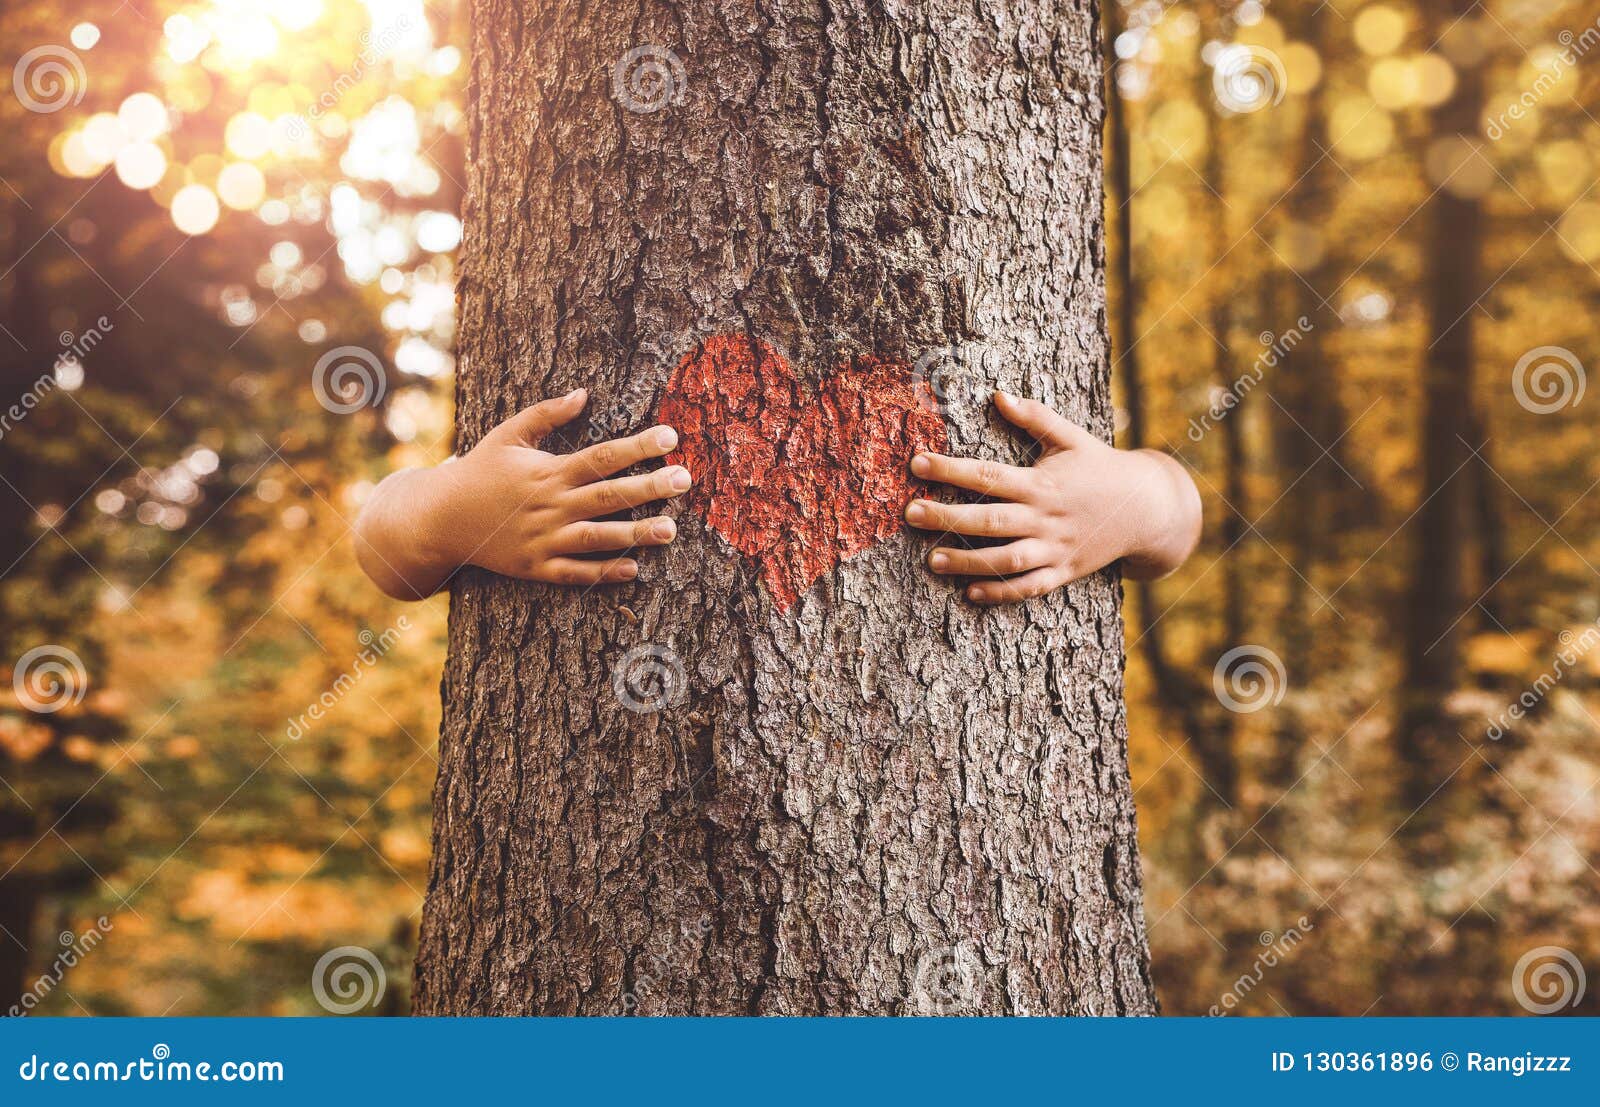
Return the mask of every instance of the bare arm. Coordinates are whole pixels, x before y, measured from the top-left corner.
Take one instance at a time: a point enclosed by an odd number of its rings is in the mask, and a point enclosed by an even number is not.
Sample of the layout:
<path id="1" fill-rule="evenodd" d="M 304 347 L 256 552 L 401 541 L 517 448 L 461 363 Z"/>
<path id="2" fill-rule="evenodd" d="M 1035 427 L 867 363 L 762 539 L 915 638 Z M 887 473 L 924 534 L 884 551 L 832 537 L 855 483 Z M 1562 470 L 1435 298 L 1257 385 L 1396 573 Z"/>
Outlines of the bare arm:
<path id="1" fill-rule="evenodd" d="M 1134 494 L 1142 502 L 1139 514 L 1145 531 L 1132 549 L 1122 555 L 1123 575 L 1136 580 L 1157 579 L 1176 571 L 1191 555 L 1201 537 L 1202 509 L 1199 493 L 1187 469 L 1172 457 L 1158 450 L 1145 449 L 1136 451 L 1116 451 L 1130 468 L 1128 476 L 1139 488 Z M 1151 468 L 1147 476 L 1141 476 L 1131 468 L 1136 460 L 1147 462 Z"/>

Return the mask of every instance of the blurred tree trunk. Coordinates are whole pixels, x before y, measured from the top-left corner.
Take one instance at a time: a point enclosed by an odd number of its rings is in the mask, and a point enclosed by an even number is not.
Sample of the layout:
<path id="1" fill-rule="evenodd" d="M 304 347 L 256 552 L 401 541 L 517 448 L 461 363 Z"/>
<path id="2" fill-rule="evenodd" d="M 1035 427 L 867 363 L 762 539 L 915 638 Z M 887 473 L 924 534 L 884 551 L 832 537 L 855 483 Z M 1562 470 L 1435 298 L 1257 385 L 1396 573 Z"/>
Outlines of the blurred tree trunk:
<path id="1" fill-rule="evenodd" d="M 41 341 L 51 321 L 39 297 L 34 265 L 25 264 L 28 248 L 44 233 L 31 206 L 14 203 L 0 224 L 1 257 L 17 259 L 7 279 L 0 281 L 0 367 L 0 394 L 8 397 L 5 406 L 18 401 L 50 367 L 51 340 Z M 18 1002 L 29 980 L 40 887 L 32 870 L 21 869 L 20 862 L 6 862 L 0 882 L 0 998 L 0 1010 Z M 0 574 L 14 573 L 31 542 L 29 522 L 35 514 L 14 483 L 38 460 L 26 458 L 16 448 L 19 438 L 7 428 L 0 438 L 0 506 Z M 25 858 L 49 823 L 10 787 L 0 792 L 0 855 Z M 18 609 L 11 589 L 0 589 L 0 648 L 8 673 L 15 659 L 36 643 L 26 636 L 35 627 L 27 609 Z M 0 776 L 15 782 L 25 764 L 0 749 Z M 22 606 L 34 607 L 35 597 L 22 597 Z"/>
<path id="2" fill-rule="evenodd" d="M 1493 459 L 1495 453 L 1483 411 L 1469 399 L 1469 441 L 1477 453 L 1470 465 L 1472 486 L 1472 522 L 1477 542 L 1478 574 L 1477 591 L 1482 593 L 1480 604 L 1482 611 L 1481 628 L 1490 632 L 1506 630 L 1505 613 L 1499 598 L 1498 586 L 1507 571 L 1507 557 L 1504 544 L 1504 522 Z"/>
<path id="3" fill-rule="evenodd" d="M 1107 175 L 1111 183 L 1109 199 L 1116 209 L 1116 233 L 1111 236 L 1116 288 L 1112 349 L 1114 366 L 1120 366 L 1127 414 L 1126 448 L 1140 449 L 1148 446 L 1146 399 L 1137 327 L 1138 306 L 1144 295 L 1133 261 L 1131 139 L 1128 106 L 1116 85 L 1114 42 L 1119 31 L 1120 3 L 1111 2 L 1105 24 L 1107 127 L 1112 151 Z M 1185 737 L 1196 744 L 1205 760 L 1206 734 L 1210 729 L 1202 707 L 1210 692 L 1171 662 L 1166 647 L 1162 610 L 1154 581 L 1135 581 L 1136 645 L 1149 672 L 1158 707 L 1166 721 L 1180 728 Z M 1209 803 L 1213 795 L 1207 790 L 1201 801 Z"/>
<path id="4" fill-rule="evenodd" d="M 7 997 L 0 1009 L 4 1010 L 17 1003 L 34 982 L 28 978 L 32 958 L 30 944 L 34 941 L 39 903 L 39 890 L 35 881 L 25 874 L 14 874 L 0 879 L 0 990 L 0 996 Z"/>
<path id="5" fill-rule="evenodd" d="M 1295 182 L 1285 203 L 1291 249 L 1288 299 L 1293 323 L 1280 322 L 1267 330 L 1278 337 L 1302 318 L 1313 322 L 1279 364 L 1275 394 L 1279 397 L 1276 439 L 1281 480 L 1293 486 L 1276 506 L 1288 516 L 1286 602 L 1279 624 L 1283 629 L 1283 660 L 1291 680 L 1311 673 L 1316 613 L 1312 605 L 1314 582 L 1333 535 L 1331 512 L 1344 493 L 1335 484 L 1347 480 L 1343 434 L 1346 426 L 1337 367 L 1324 354 L 1322 335 L 1326 315 L 1319 289 L 1332 288 L 1328 228 L 1333 196 L 1324 144 L 1327 140 L 1325 97 L 1322 82 L 1305 94 L 1300 142 L 1290 178 Z M 1305 747 L 1303 722 L 1292 705 L 1278 712 L 1273 743 L 1266 756 L 1262 774 L 1269 800 L 1275 802 L 1296 780 L 1299 755 Z M 1324 5 L 1305 15 L 1304 40 L 1321 53 L 1326 44 Z M 1272 808 L 1264 821 L 1269 828 L 1287 814 L 1281 805 Z"/>
<path id="6" fill-rule="evenodd" d="M 1473 476 L 1461 472 L 1472 463 L 1470 435 L 1472 422 L 1471 385 L 1475 355 L 1474 321 L 1480 289 L 1479 272 L 1482 217 L 1479 199 L 1446 180 L 1428 202 L 1426 233 L 1428 344 L 1422 364 L 1422 414 L 1419 441 L 1422 480 L 1414 522 L 1415 544 L 1405 651 L 1405 703 L 1399 737 L 1401 757 L 1406 769 L 1403 797 L 1409 811 L 1419 808 L 1443 783 L 1464 751 L 1442 705 L 1460 680 L 1460 632 L 1464 616 L 1462 584 L 1466 523 Z M 1482 72 L 1478 66 L 1460 66 L 1453 96 L 1431 112 L 1434 140 L 1455 141 L 1465 151 L 1476 141 L 1483 104 Z M 1449 0 L 1435 16 L 1435 36 L 1476 7 L 1472 0 Z M 1420 816 L 1407 823 L 1414 832 L 1426 829 L 1433 820 Z"/>
<path id="7" fill-rule="evenodd" d="M 1142 285 L 1138 282 L 1133 258 L 1131 132 L 1127 104 L 1118 87 L 1115 41 L 1123 26 L 1121 17 L 1124 9 L 1119 0 L 1110 0 L 1104 20 L 1105 95 L 1107 106 L 1106 129 L 1111 150 L 1108 178 L 1111 186 L 1109 199 L 1116 209 L 1116 233 L 1112 236 L 1115 286 L 1121 294 L 1115 299 L 1114 330 L 1112 347 L 1113 365 L 1121 367 L 1127 407 L 1127 447 L 1142 448 L 1148 444 L 1141 357 L 1138 349 L 1137 310 L 1143 296 Z"/>
<path id="8" fill-rule="evenodd" d="M 1233 245 L 1228 228 L 1227 182 L 1223 140 L 1227 116 L 1212 117 L 1202 176 L 1211 205 L 1207 254 L 1204 260 L 1210 271 L 1208 294 L 1208 329 L 1212 360 L 1211 377 L 1217 388 L 1232 389 L 1235 375 L 1230 350 L 1232 288 L 1228 287 L 1226 259 Z M 1218 427 L 1223 437 L 1223 503 L 1221 513 L 1224 642 L 1219 653 L 1244 643 L 1243 588 L 1243 561 L 1238 548 L 1246 535 L 1243 437 L 1244 395 L 1239 406 L 1228 412 Z M 1232 809 L 1237 804 L 1237 767 L 1233 750 L 1235 714 L 1215 709 L 1208 714 L 1208 725 L 1198 743 L 1210 790 L 1225 808 Z M 1201 65 L 1201 104 L 1210 93 L 1206 66 Z"/>
<path id="9" fill-rule="evenodd" d="M 1244 642 L 1248 633 L 1245 609 L 1245 581 L 1247 564 L 1243 555 L 1243 547 L 1249 532 L 1245 514 L 1248 504 L 1248 491 L 1245 479 L 1247 460 L 1241 403 L 1222 425 L 1224 468 L 1224 494 L 1228 501 L 1221 522 L 1221 541 L 1225 552 L 1223 582 L 1223 635 L 1226 642 L 1236 644 Z"/>
<path id="10" fill-rule="evenodd" d="M 7 397 L 3 406 L 9 407 L 33 389 L 36 381 L 51 369 L 54 336 L 44 337 L 50 322 L 40 294 L 43 283 L 28 250 L 47 230 L 30 207 L 14 203 L 0 224 L 1 257 L 12 258 L 6 278 L 0 280 L 0 341 L 0 395 Z M 13 569 L 32 541 L 27 524 L 34 512 L 15 484 L 28 467 L 26 459 L 18 456 L 16 444 L 20 436 L 11 433 L 8 419 L 5 433 L 0 433 L 0 457 L 7 479 L 0 482 L 0 575 Z M 8 627 L 23 620 L 7 618 Z"/>
<path id="11" fill-rule="evenodd" d="M 642 581 L 613 591 L 563 591 L 466 571 L 453 588 L 431 871 L 414 995 L 418 1013 L 1153 1012 L 1126 746 L 1119 591 L 1110 571 L 1020 608 L 980 612 L 920 565 L 926 546 L 899 534 L 825 572 L 788 607 L 693 512 L 676 508 L 682 531 L 672 550 L 646 558 Z M 1100 61 L 1093 2 L 1005 0 L 976 12 L 952 0 L 900 7 L 835 2 L 817 19 L 760 13 L 719 0 L 580 8 L 515 0 L 474 0 L 471 129 L 457 419 L 462 450 L 521 405 L 585 384 L 607 435 L 648 426 L 682 356 L 709 334 L 745 335 L 780 348 L 801 378 L 785 394 L 810 394 L 861 354 L 916 360 L 920 351 L 989 345 L 1001 355 L 960 359 L 983 382 L 1050 399 L 1105 439 L 1112 426 L 1104 319 Z M 951 450 L 1019 459 L 981 396 L 943 406 Z M 782 386 L 764 360 L 727 388 Z M 612 77 L 652 58 L 662 82 Z M 775 425 L 771 445 L 793 450 L 795 428 Z"/>

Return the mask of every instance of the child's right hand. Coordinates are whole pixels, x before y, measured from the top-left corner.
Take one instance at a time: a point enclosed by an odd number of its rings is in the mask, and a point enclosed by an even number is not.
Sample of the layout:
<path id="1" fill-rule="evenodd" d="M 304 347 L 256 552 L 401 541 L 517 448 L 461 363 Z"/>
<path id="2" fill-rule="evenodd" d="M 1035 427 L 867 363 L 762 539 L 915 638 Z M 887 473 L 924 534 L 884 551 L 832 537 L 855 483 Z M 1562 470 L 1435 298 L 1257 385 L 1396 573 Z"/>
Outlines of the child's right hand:
<path id="1" fill-rule="evenodd" d="M 574 555 L 666 545 L 676 536 L 674 521 L 661 516 L 634 521 L 606 521 L 598 517 L 683 494 L 693 481 L 681 465 L 623 478 L 607 479 L 633 464 L 670 453 L 679 441 L 673 428 L 658 425 L 630 437 L 601 443 L 564 456 L 536 448 L 541 439 L 582 412 L 588 394 L 581 388 L 565 396 L 537 403 L 500 424 L 462 458 L 438 467 L 394 473 L 375 488 L 355 524 L 357 555 L 363 569 L 383 591 L 400 599 L 418 599 L 436 592 L 459 567 L 471 564 L 511 577 L 572 585 L 624 582 L 638 576 L 638 562 L 625 556 L 596 561 Z"/>

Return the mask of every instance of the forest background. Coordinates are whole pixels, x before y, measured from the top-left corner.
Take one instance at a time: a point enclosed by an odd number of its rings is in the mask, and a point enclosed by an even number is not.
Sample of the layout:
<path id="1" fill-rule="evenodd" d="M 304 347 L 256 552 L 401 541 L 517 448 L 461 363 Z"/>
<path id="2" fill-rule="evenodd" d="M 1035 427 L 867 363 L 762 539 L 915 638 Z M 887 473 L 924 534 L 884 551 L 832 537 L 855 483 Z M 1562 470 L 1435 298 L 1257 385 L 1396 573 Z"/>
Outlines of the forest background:
<path id="1" fill-rule="evenodd" d="M 1207 534 L 1191 563 L 1172 579 L 1128 589 L 1131 742 L 1155 980 L 1168 1014 L 1600 1013 L 1584 969 L 1600 965 L 1600 767 L 1600 402 L 1584 398 L 1600 297 L 1600 15 L 1591 4 L 1542 0 L 1122 4 L 1106 3 L 1108 271 L 1120 444 L 1164 447 L 1191 467 L 1206 502 Z M 0 27 L 13 86 L 0 94 L 0 785 L 0 1008 L 65 1015 L 405 1013 L 426 869 L 446 599 L 403 607 L 379 596 L 354 565 L 349 523 L 376 481 L 394 468 L 448 457 L 463 147 L 465 6 L 452 0 L 5 0 Z M 676 110 L 696 78 L 691 51 L 669 41 L 594 74 L 640 110 Z"/>

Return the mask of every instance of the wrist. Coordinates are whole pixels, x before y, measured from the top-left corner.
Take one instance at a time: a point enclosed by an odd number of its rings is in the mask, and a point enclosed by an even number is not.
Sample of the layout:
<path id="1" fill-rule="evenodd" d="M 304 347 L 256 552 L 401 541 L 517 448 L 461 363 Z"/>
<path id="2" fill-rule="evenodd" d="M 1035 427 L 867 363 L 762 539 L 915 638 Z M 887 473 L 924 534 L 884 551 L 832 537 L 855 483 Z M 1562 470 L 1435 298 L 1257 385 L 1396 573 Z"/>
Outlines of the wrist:
<path id="1" fill-rule="evenodd" d="M 457 518 L 464 503 L 470 502 L 466 485 L 470 484 L 470 463 L 468 455 L 432 467 L 414 470 L 407 493 L 411 500 L 411 557 L 419 567 L 444 578 L 466 563 L 472 551 L 473 528 L 468 520 Z"/>
<path id="2" fill-rule="evenodd" d="M 1130 452 L 1128 459 L 1135 483 L 1131 496 L 1139 524 L 1134 528 L 1122 557 L 1125 573 L 1135 579 L 1151 579 L 1167 575 L 1177 569 L 1192 551 L 1199 538 L 1201 506 L 1197 490 L 1187 472 L 1178 462 L 1160 451 L 1146 449 Z"/>

